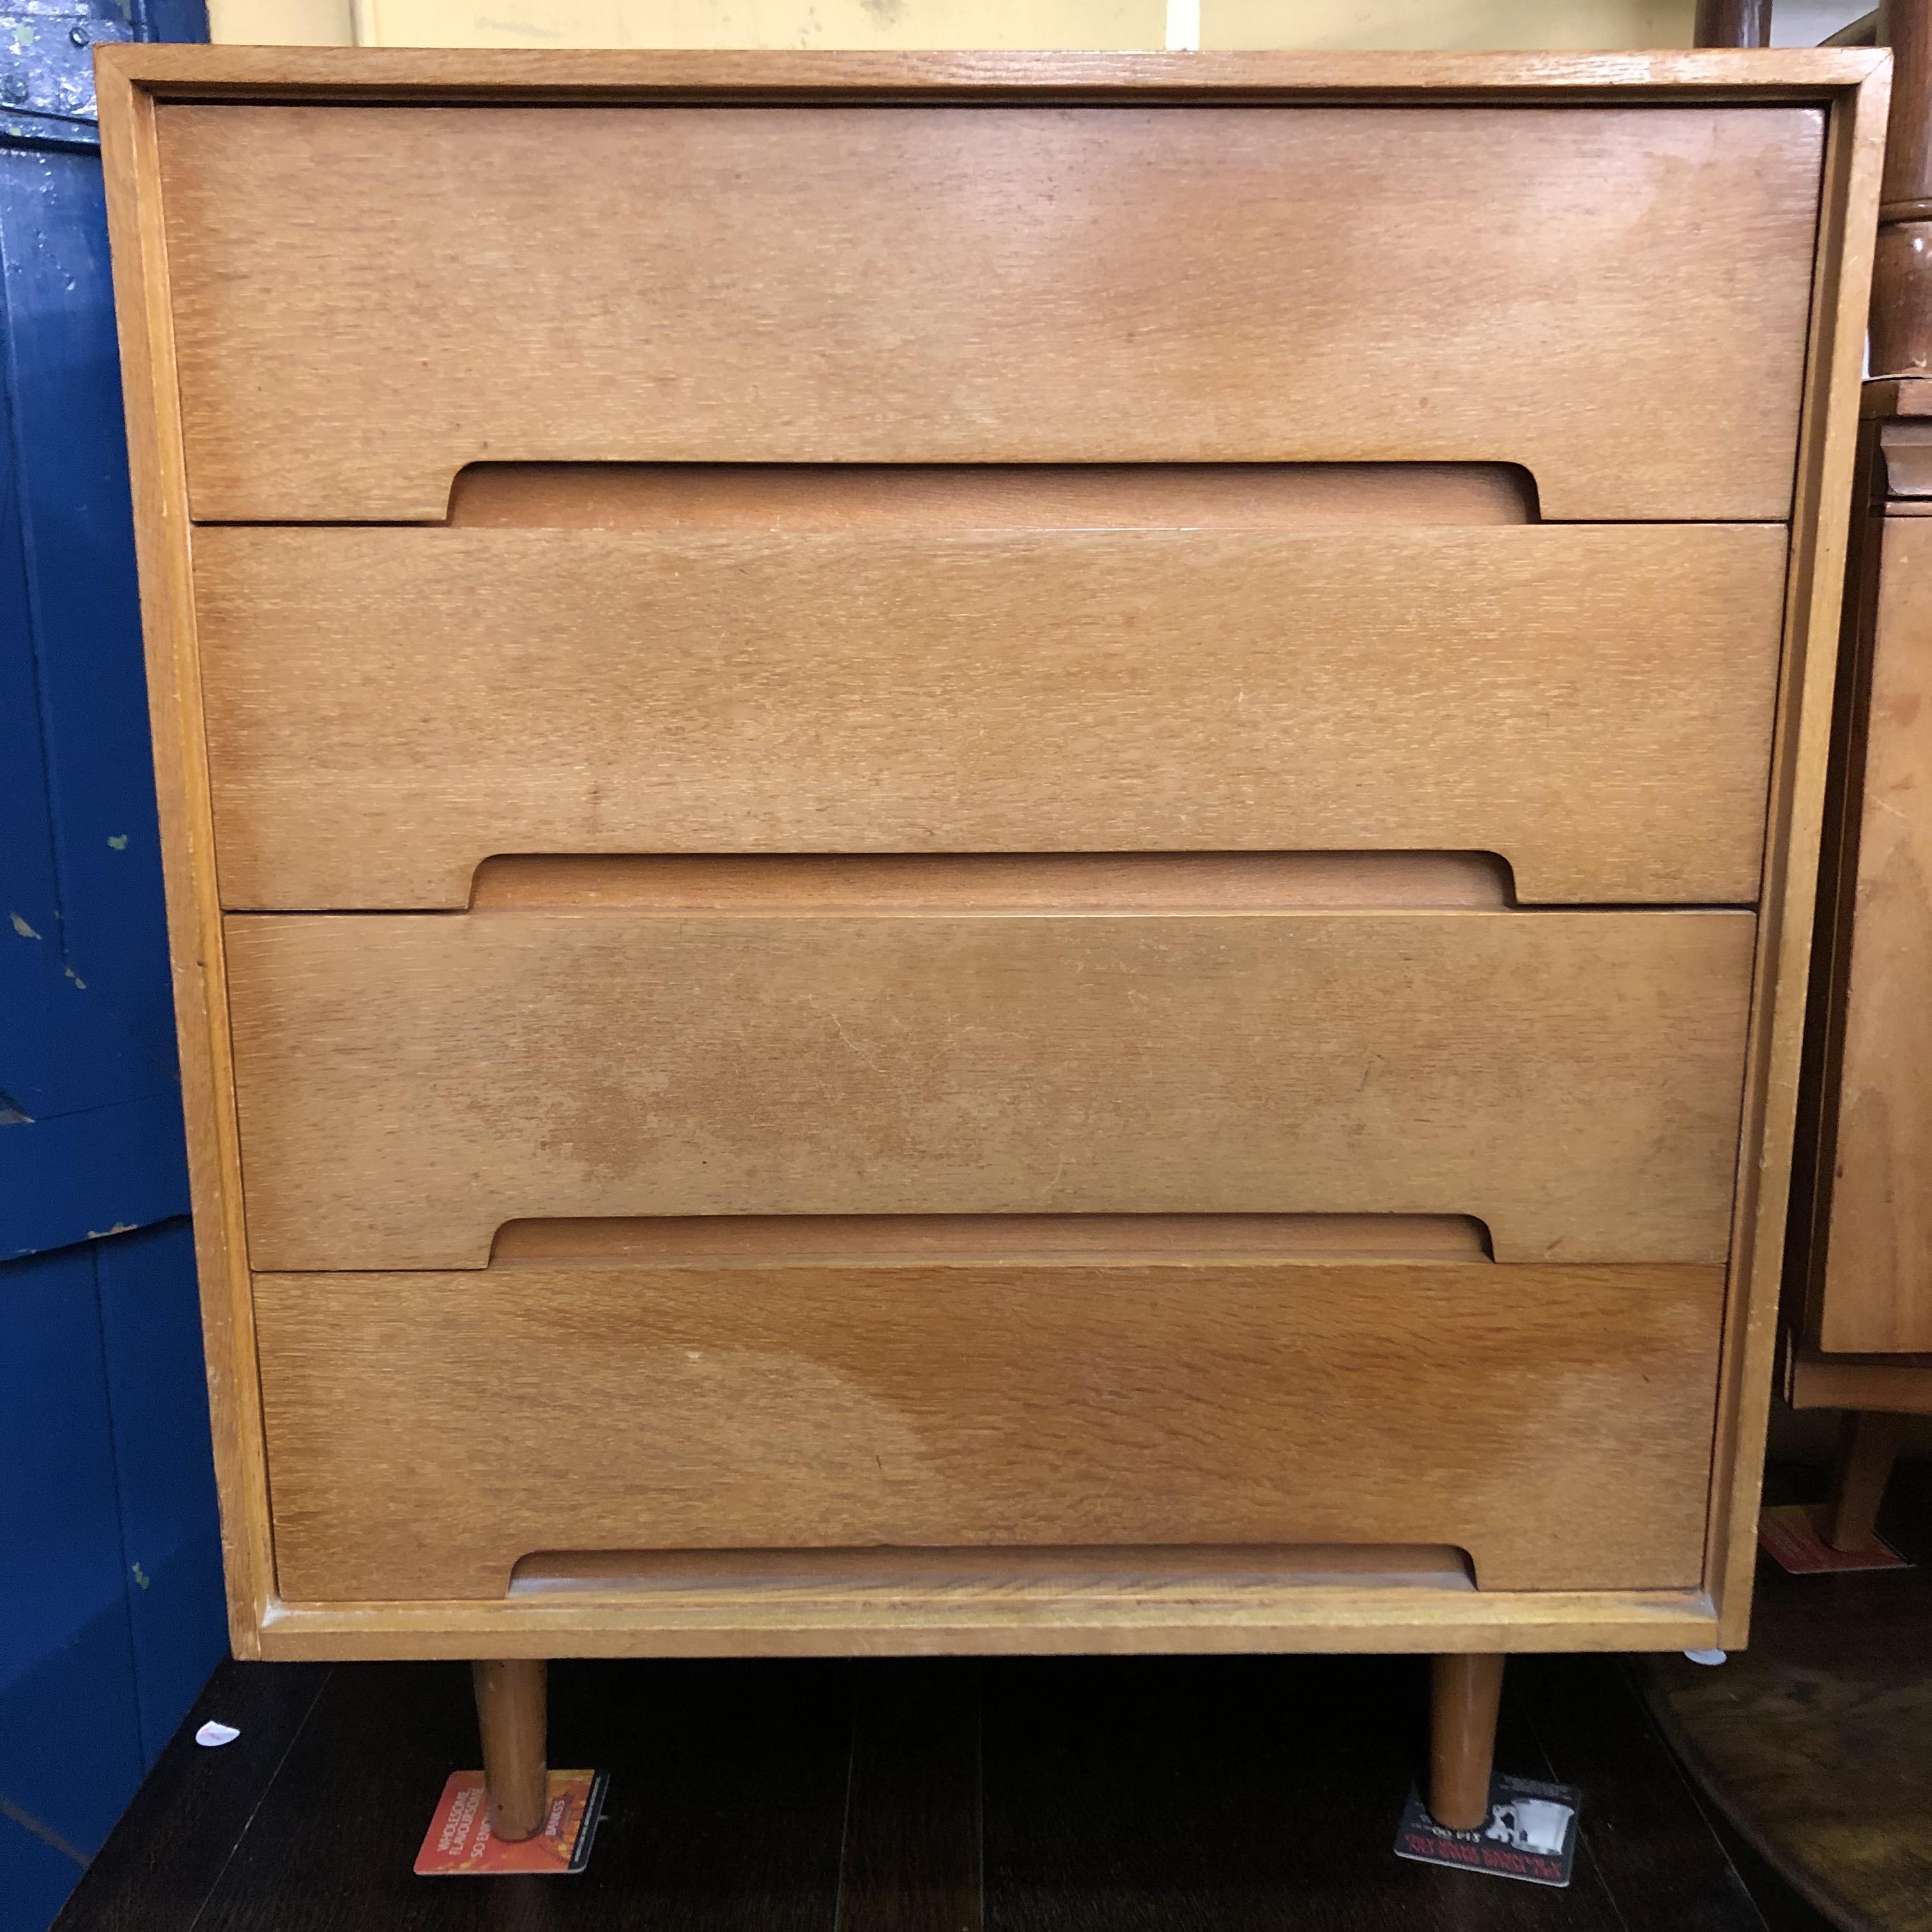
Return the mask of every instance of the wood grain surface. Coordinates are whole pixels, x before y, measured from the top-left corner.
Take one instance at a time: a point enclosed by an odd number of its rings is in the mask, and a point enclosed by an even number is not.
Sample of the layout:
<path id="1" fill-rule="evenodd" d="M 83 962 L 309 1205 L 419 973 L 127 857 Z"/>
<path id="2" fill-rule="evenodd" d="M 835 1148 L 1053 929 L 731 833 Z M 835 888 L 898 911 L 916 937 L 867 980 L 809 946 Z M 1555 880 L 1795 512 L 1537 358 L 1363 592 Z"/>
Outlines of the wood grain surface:
<path id="1" fill-rule="evenodd" d="M 188 472 L 200 520 L 440 520 L 456 471 L 476 460 L 1018 462 L 1428 460 L 1524 464 L 1552 518 L 1780 519 L 1789 514 L 1820 188 L 1824 116 L 1810 106 L 1577 106 L 1559 115 L 1502 106 L 1288 110 L 902 106 L 572 108 L 568 115 L 516 106 L 163 105 L 157 110 Z M 1738 340 L 1754 344 L 1749 383 L 1737 381 Z"/>
<path id="2" fill-rule="evenodd" d="M 834 913 L 902 916 L 944 913 L 1077 914 L 1505 910 L 1515 902 L 1510 868 L 1492 853 L 1387 850 L 1353 852 L 864 854 L 497 856 L 477 867 L 468 904 L 476 910 L 628 909 L 821 915 Z"/>
<path id="3" fill-rule="evenodd" d="M 1312 103 L 1335 100 L 1441 105 L 1480 98 L 1564 107 L 1605 98 L 1640 103 L 1829 102 L 1866 86 L 1886 72 L 1883 52 L 1839 47 L 1785 48 L 1746 56 L 1707 50 L 1231 50 L 1166 54 L 1150 52 L 823 50 L 803 60 L 788 50 L 363 49 L 137 44 L 100 46 L 96 64 L 115 81 L 162 100 L 532 100 L 566 106 L 596 100 L 795 103 L 848 97 L 878 101 L 1012 101 L 1079 105 L 1108 98 L 1168 103 Z"/>
<path id="4" fill-rule="evenodd" d="M 466 528 L 642 530 L 652 532 L 988 530 L 1328 528 L 1340 526 L 1516 524 L 1538 520 L 1534 482 L 1527 470 L 1509 464 L 1350 463 L 961 464 L 592 463 L 478 462 L 457 472 L 449 498 L 448 524 Z"/>
<path id="5" fill-rule="evenodd" d="M 1451 1544 L 1471 1553 L 1478 1585 L 1496 1589 L 1666 1588 L 1700 1574 L 1722 1270 L 1296 1262 L 1216 1265 L 704 1270 L 613 1267 L 439 1274 L 269 1275 L 256 1280 L 280 1588 L 294 1600 L 504 1598 L 517 1561 L 536 1550 L 982 1546 L 1024 1549 L 1151 1544 Z"/>
<path id="6" fill-rule="evenodd" d="M 233 1096 L 223 934 L 206 756 L 202 677 L 194 607 L 190 523 L 152 99 L 110 68 L 100 79 L 104 174 L 112 250 L 175 1013 L 230 1637 L 236 1657 L 254 1658 L 272 1588 L 272 1559 Z"/>
<path id="7" fill-rule="evenodd" d="M 682 1602 L 721 1592 L 776 1598 L 924 1595 L 940 1601 L 979 1590 L 990 1596 L 1052 1590 L 1098 1596 L 1111 1592 L 1178 1603 L 1335 1585 L 1473 1594 L 1477 1588 L 1468 1554 L 1453 1545 L 1379 1544 L 1208 1544 L 1193 1543 L 1131 1546 L 799 1546 L 781 1549 L 542 1550 L 520 1558 L 512 1573 L 508 1594 L 530 1602 L 586 1594 Z"/>
<path id="8" fill-rule="evenodd" d="M 1490 1258 L 1487 1232 L 1477 1220 L 1449 1215 L 1066 1214 L 655 1216 L 616 1220 L 532 1220 L 509 1222 L 499 1231 L 490 1256 L 491 1267 L 584 1262 L 644 1262 L 681 1265 L 893 1262 L 907 1264 L 1054 1258 L 1097 1262 L 1328 1258 L 1477 1262 Z"/>
<path id="9" fill-rule="evenodd" d="M 1723 1262 L 1726 1250 L 1754 919 L 1748 913 L 1451 913 L 790 916 L 631 910 L 346 916 L 229 916 L 228 944 L 251 1256 L 258 1269 L 480 1267 L 506 1221 L 634 1215 L 1224 1212 L 1471 1214 L 1489 1226 L 1498 1259 Z"/>
<path id="10" fill-rule="evenodd" d="M 1794 1408 L 1866 1410 L 1932 1414 L 1932 1360 L 1924 1356 L 1841 1356 L 1794 1346 L 1786 1348 L 1784 1362 L 1785 1400 Z"/>
<path id="11" fill-rule="evenodd" d="M 1852 917 L 1823 1291 L 1814 1339 L 1826 1352 L 1894 1354 L 1932 1350 L 1932 1000 L 1928 1000 L 1924 962 L 1932 956 L 1932 787 L 1927 784 L 1928 702 L 1932 700 L 1932 525 L 1911 518 L 1884 519 L 1864 740 Z"/>
<path id="12" fill-rule="evenodd" d="M 1118 1570 L 1075 1588 L 1058 1579 L 880 1594 L 874 1574 L 847 1575 L 843 1588 L 756 1592 L 578 1591 L 496 1598 L 273 1603 L 259 1628 L 264 1658 L 294 1660 L 510 1657 L 746 1658 L 1365 1652 L 1678 1651 L 1715 1643 L 1720 1614 L 1705 1589 L 1468 1590 L 1415 1587 L 1412 1579 L 1338 1577 L 1310 1589 L 1299 1576 L 1262 1576 L 1238 1588 L 1124 1588 Z"/>
<path id="13" fill-rule="evenodd" d="M 197 594 L 224 900 L 231 908 L 301 910 L 461 906 L 477 863 L 496 853 L 1459 848 L 1500 852 L 1527 901 L 1749 904 L 1759 892 L 1787 536 L 1781 527 L 1408 526 L 1207 532 L 1152 526 L 1132 532 L 433 530 L 206 529 L 196 532 Z"/>
<path id="14" fill-rule="evenodd" d="M 1756 1551 L 1757 1498 L 1768 1427 L 1797 1118 L 1832 727 L 1871 260 L 1872 213 L 1882 159 L 1889 73 L 1882 67 L 1833 114 L 1828 139 L 1804 400 L 1800 434 L 1781 676 L 1743 1106 L 1743 1124 L 1726 1318 L 1726 1359 L 1720 1389 L 1706 1580 L 1720 1613 L 1721 1648 L 1745 1642 Z"/>
<path id="15" fill-rule="evenodd" d="M 1892 55 L 1894 74 L 1874 267 L 1869 368 L 1875 378 L 1922 376 L 1932 364 L 1932 278 L 1926 269 L 1926 251 L 1932 236 L 1932 22 L 1917 6 L 1891 4 L 1882 9 L 1877 37 Z"/>
<path id="16" fill-rule="evenodd" d="M 112 50 L 102 59 L 212 1371 L 237 1644 L 266 1655 L 1132 1648 L 1528 1650 L 1742 1640 L 1768 1370 L 1847 475 L 1887 73 L 1880 55 L 824 59 Z M 700 960 L 704 980 L 639 969 L 630 943 L 534 950 L 455 978 L 479 993 L 425 1026 L 439 964 L 355 961 L 333 928 L 532 931 L 529 914 L 440 919 L 220 919 L 187 495 L 203 517 L 443 515 L 452 478 L 470 463 L 1282 461 L 1522 466 L 1516 516 L 1793 521 L 1741 1137 L 1736 1130 L 1748 915 L 1694 915 L 1732 934 L 1693 958 L 1628 944 L 1644 914 L 1385 914 L 1403 943 L 1337 950 L 1312 976 L 1300 915 L 1006 919 L 1034 932 L 1298 932 L 1296 970 L 1204 938 L 1175 964 L 1222 1002 L 1216 1020 L 1261 1014 L 1246 1061 L 1204 1055 L 1128 994 L 1156 982 L 988 953 L 974 1033 L 879 948 L 859 1036 L 872 1064 L 819 1034 L 850 1031 L 849 958 L 829 981 L 807 955 L 838 922 L 782 911 L 735 985 L 718 963 L 745 950 L 744 917 Z M 268 1188 L 310 1190 L 286 1226 L 338 1248 L 345 1220 L 375 1252 L 427 1190 L 474 1269 L 505 1220 L 635 1221 L 630 1184 L 664 1180 L 652 1136 L 775 1090 L 784 1114 L 749 1122 L 784 1163 L 839 1135 L 854 1198 L 990 1146 L 1024 1210 L 1064 1212 L 1064 1149 L 1115 1131 L 1130 1106 L 1206 1190 L 1309 1164 L 1402 1212 L 1387 1184 L 1420 1130 L 1424 1173 L 1507 1172 L 1549 1217 L 1519 1251 L 1538 1260 L 1580 1223 L 1712 1264 L 1731 1249 L 1704 1562 L 1694 1581 L 1657 1588 L 1290 1588 L 1205 1603 L 956 1592 L 916 1614 L 846 1598 L 688 1606 L 670 1619 L 620 1594 L 288 1602 L 272 1569 L 231 1083 L 230 945 L 255 956 L 235 1018 Z M 418 534 L 515 539 L 534 498 L 498 469 L 472 472 L 466 526 Z M 602 1016 L 594 1082 L 530 1023 L 544 999 Z M 545 513 L 566 536 L 623 540 L 578 480 L 551 472 Z M 1522 1205 L 1424 1202 L 1406 1211 L 1496 1222 L 1504 1264 L 1444 1263 L 1463 1278 L 1505 1276 Z M 1452 921 L 1509 928 L 1508 945 L 1448 961 L 1409 942 Z M 736 1170 L 694 1211 L 744 1214 L 797 1173 Z M 1471 541 L 1560 533 L 1461 506 L 1448 534 Z M 642 265 L 586 314 L 584 262 L 600 250 Z M 727 164 L 801 129 L 800 168 Z M 1526 947 L 1532 925 L 1576 918 L 1589 940 Z M 541 1199 L 500 1199 L 503 1172 L 534 1159 Z M 869 934 L 998 924 L 879 915 Z M 1391 1099 L 1377 1037 L 1410 1016 Z M 754 977 L 783 1026 L 728 1010 Z M 734 1027 L 754 1064 L 721 1061 L 707 1028 Z M 542 1260 L 466 1274 L 471 1283 L 527 1281 Z M 570 910 L 663 932 L 664 913 Z M 529 889 L 498 846 L 482 883 Z M 1360 166 L 1370 130 L 1406 164 Z M 1319 1118 L 1280 1108 L 1312 1078 Z"/>

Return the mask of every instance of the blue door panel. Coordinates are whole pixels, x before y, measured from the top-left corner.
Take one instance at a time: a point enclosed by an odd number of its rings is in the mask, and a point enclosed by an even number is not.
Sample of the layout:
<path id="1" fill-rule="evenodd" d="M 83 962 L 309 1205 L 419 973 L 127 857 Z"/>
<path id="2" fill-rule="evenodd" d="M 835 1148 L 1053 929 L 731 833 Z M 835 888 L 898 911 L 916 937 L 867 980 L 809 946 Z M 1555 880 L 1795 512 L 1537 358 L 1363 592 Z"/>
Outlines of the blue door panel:
<path id="1" fill-rule="evenodd" d="M 94 1250 L 119 1502 L 122 1548 L 143 1756 L 152 1762 L 226 1650 L 226 1614 L 191 1226 L 182 1218 L 98 1244 Z"/>
<path id="2" fill-rule="evenodd" d="M 9 1390 L 0 1406 L 0 1796 L 12 1816 L 30 1820 L 91 1856 L 124 1805 L 144 1771 L 111 1426 L 92 1246 L 82 1246 L 0 1268 L 0 1323 L 4 1323 Z"/>
<path id="3" fill-rule="evenodd" d="M 82 150 L 0 144 L 0 1256 L 32 1252 L 187 1211 L 187 1202 L 128 487 L 98 157 Z"/>
<path id="4" fill-rule="evenodd" d="M 224 1608 L 174 1043 L 104 209 L 88 62 L 98 40 L 206 38 L 200 0 L 0 1 L 0 1932 L 42 1932 L 222 1652 Z"/>
<path id="5" fill-rule="evenodd" d="M 78 1859 L 49 1843 L 44 1837 L 17 1824 L 0 1810 L 0 1932 L 42 1932 L 65 1900 L 85 1868 Z"/>
<path id="6" fill-rule="evenodd" d="M 0 1197 L 7 1204 L 0 1215 L 0 1259 L 45 1250 L 179 1216 L 186 1192 L 184 1156 L 178 1114 L 164 1114 L 147 1101 L 130 1100 L 34 1123 L 30 1127 L 0 1126 Z"/>
<path id="7" fill-rule="evenodd" d="M 60 1018 L 50 1005 L 46 935 L 58 932 L 50 803 L 47 796 L 20 501 L 18 464 L 0 447 L 0 806 L 6 835 L 0 839 L 0 1013 L 6 1016 L 0 1037 L 0 1101 L 8 1126 L 46 1118 L 61 1104 L 55 1040 Z M 10 429 L 8 387 L 0 382 L 0 434 Z M 11 158 L 0 149 L 0 182 Z"/>
<path id="8" fill-rule="evenodd" d="M 128 476 L 100 169 L 95 155 L 72 151 L 21 150 L 8 154 L 0 188 L 0 274 L 4 274 L 14 446 L 65 958 L 163 1084 L 172 1079 L 175 1056 Z"/>

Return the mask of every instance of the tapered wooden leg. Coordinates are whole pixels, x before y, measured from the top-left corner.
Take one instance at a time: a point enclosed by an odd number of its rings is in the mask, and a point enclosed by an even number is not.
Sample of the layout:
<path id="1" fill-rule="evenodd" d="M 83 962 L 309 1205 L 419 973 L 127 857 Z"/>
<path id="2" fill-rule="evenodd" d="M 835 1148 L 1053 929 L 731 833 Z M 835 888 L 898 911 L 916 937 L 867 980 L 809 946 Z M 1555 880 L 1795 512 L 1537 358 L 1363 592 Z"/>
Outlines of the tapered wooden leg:
<path id="1" fill-rule="evenodd" d="M 476 1660 L 473 1670 L 485 1776 L 490 1797 L 491 1831 L 497 1838 L 512 1841 L 527 1839 L 542 1828 L 548 1805 L 546 1739 L 546 1664 L 542 1660 Z"/>
<path id="2" fill-rule="evenodd" d="M 1437 1822 L 1456 1830 L 1475 1829 L 1488 1822 L 1490 1775 L 1504 1659 L 1502 1654 L 1442 1654 L 1433 1658 L 1431 1774 L 1429 1808 Z"/>
<path id="3" fill-rule="evenodd" d="M 1824 1540 L 1834 1550 L 1849 1552 L 1864 1548 L 1874 1539 L 1877 1514 L 1907 1422 L 1904 1415 L 1880 1412 L 1848 1412 L 1844 1417 L 1832 1492 L 1822 1525 Z"/>

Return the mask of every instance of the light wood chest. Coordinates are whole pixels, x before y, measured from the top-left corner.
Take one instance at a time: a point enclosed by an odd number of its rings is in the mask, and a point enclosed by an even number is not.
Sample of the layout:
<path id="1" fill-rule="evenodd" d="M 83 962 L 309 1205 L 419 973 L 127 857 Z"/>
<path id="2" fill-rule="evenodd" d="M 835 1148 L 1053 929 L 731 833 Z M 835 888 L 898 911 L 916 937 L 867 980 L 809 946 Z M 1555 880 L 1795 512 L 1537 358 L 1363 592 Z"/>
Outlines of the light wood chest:
<path id="1" fill-rule="evenodd" d="M 1832 668 L 1885 70 L 1867 54 L 1599 58 L 446 56 L 122 49 L 102 79 L 188 1108 L 236 1646 L 262 1656 L 1363 1648 L 1458 1652 L 1736 1642 L 1744 1628 Z"/>

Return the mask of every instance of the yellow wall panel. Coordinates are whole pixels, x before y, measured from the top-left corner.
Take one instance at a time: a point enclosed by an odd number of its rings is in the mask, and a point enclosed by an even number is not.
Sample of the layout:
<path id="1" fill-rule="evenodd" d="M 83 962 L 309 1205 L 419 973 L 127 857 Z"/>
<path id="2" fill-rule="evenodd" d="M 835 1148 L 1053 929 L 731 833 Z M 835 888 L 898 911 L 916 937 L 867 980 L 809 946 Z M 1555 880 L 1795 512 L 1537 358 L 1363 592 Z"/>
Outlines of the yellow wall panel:
<path id="1" fill-rule="evenodd" d="M 990 49 L 1151 49 L 1166 44 L 1166 0 L 1034 0 L 1000 4 L 989 0 L 355 0 L 358 40 L 363 44 L 390 46 L 658 48 Z"/>
<path id="2" fill-rule="evenodd" d="M 1602 49 L 1688 46 L 1694 0 L 209 0 L 211 38 L 221 43 L 473 46 L 992 49 L 1312 48 Z M 1863 10 L 1862 0 L 1779 0 L 1774 21 L 1780 44 L 1814 44 Z"/>
<path id="3" fill-rule="evenodd" d="M 1201 0 L 1201 46 L 1208 49 L 1320 48 L 1349 49 L 1598 49 L 1684 47 L 1691 44 L 1694 0 Z"/>
<path id="4" fill-rule="evenodd" d="M 352 0 L 208 0 L 211 40 L 217 44 L 269 45 L 354 45 Z"/>

